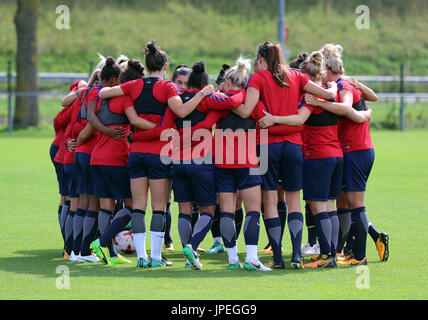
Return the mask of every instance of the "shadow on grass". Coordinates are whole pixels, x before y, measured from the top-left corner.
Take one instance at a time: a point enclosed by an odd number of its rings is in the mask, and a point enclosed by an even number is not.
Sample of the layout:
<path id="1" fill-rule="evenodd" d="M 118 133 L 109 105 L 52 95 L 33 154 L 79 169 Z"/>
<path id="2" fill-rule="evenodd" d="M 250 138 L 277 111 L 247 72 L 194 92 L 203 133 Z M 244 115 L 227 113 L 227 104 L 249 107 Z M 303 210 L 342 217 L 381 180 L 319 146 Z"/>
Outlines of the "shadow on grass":
<path id="1" fill-rule="evenodd" d="M 225 252 L 217 254 L 201 253 L 200 260 L 204 266 L 204 270 L 196 271 L 184 268 L 185 260 L 180 251 L 163 253 L 175 265 L 165 268 L 136 268 L 136 256 L 128 256 L 133 263 L 113 266 L 106 266 L 99 263 L 95 264 L 85 263 L 72 263 L 63 259 L 61 255 L 61 251 L 57 249 L 49 249 L 47 250 L 15 251 L 13 257 L 0 257 L 0 270 L 11 274 L 34 275 L 49 278 L 57 278 L 56 267 L 65 265 L 70 268 L 70 277 L 129 277 L 133 278 L 137 277 L 150 278 L 194 278 L 198 277 L 205 278 L 234 278 L 238 276 L 243 277 L 266 277 L 292 274 L 295 273 L 299 275 L 310 272 L 331 272 L 335 270 L 331 269 L 313 269 L 295 270 L 290 267 L 290 255 L 283 255 L 286 268 L 281 270 L 274 270 L 271 272 L 249 272 L 245 270 L 228 270 L 227 254 Z M 267 263 L 273 258 L 271 256 L 264 254 L 259 256 L 262 263 Z M 242 263 L 245 259 L 245 253 L 238 253 Z"/>

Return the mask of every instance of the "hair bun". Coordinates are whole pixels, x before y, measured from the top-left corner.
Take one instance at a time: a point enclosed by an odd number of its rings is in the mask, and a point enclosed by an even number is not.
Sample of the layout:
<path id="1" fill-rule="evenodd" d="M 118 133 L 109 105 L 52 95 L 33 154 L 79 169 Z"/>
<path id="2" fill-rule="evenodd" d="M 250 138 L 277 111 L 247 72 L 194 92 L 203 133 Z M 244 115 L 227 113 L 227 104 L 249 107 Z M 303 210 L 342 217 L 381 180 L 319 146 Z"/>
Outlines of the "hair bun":
<path id="1" fill-rule="evenodd" d="M 158 48 L 155 41 L 152 41 L 148 43 L 145 49 L 145 51 L 151 54 L 156 54 L 158 52 Z"/>
<path id="2" fill-rule="evenodd" d="M 224 72 L 231 68 L 230 64 L 223 64 L 222 69 Z"/>
<path id="3" fill-rule="evenodd" d="M 115 59 L 112 57 L 107 57 L 105 63 L 106 66 L 113 66 L 115 63 Z"/>
<path id="4" fill-rule="evenodd" d="M 310 62 L 315 64 L 319 66 L 321 66 L 323 63 L 323 54 L 319 51 L 315 51 L 310 55 L 309 60 Z"/>
<path id="5" fill-rule="evenodd" d="M 196 73 L 204 73 L 205 71 L 205 62 L 203 61 L 199 61 L 201 62 L 197 62 L 193 65 L 192 70 Z"/>
<path id="6" fill-rule="evenodd" d="M 128 67 L 135 70 L 140 73 L 144 73 L 144 67 L 140 61 L 135 59 L 132 59 L 128 61 Z"/>
<path id="7" fill-rule="evenodd" d="M 179 65 L 174 69 L 177 70 L 183 68 L 187 68 L 189 67 L 185 64 L 181 64 Z"/>

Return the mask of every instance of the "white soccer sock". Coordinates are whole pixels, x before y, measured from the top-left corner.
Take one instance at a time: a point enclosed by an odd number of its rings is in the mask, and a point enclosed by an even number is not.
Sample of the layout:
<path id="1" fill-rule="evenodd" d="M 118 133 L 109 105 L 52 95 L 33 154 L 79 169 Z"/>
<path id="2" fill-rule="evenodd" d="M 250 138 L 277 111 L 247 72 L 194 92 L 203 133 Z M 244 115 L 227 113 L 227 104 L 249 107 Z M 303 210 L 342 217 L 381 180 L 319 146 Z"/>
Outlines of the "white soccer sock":
<path id="1" fill-rule="evenodd" d="M 146 233 L 134 233 L 133 235 L 134 243 L 137 253 L 137 257 L 140 258 L 148 259 L 148 256 L 146 250 L 145 243 Z"/>
<path id="2" fill-rule="evenodd" d="M 257 245 L 246 245 L 246 260 L 252 261 L 253 262 L 258 261 L 257 250 Z"/>
<path id="3" fill-rule="evenodd" d="M 237 247 L 235 246 L 231 248 L 226 248 L 227 253 L 229 258 L 229 263 L 234 262 L 240 261 L 239 260 L 239 258 L 237 254 Z"/>
<path id="4" fill-rule="evenodd" d="M 222 242 L 222 238 L 220 237 L 217 237 L 213 238 L 214 242 L 216 242 L 217 241 L 220 245 Z"/>
<path id="5" fill-rule="evenodd" d="M 161 255 L 162 245 L 164 240 L 164 236 L 165 232 L 160 232 L 150 231 L 151 241 L 151 257 L 152 259 L 161 260 Z"/>

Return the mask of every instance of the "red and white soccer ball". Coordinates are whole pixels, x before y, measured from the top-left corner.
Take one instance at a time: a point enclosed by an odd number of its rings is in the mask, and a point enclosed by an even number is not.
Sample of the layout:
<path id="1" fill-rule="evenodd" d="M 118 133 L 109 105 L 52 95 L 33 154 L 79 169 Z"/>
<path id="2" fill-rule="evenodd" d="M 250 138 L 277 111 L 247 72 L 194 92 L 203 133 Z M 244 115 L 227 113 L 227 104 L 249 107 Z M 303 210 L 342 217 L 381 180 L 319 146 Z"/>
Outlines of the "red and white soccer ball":
<path id="1" fill-rule="evenodd" d="M 127 254 L 132 254 L 136 252 L 132 234 L 132 231 L 123 231 L 119 233 L 118 233 L 114 239 L 113 242 L 115 248 L 118 253 Z"/>

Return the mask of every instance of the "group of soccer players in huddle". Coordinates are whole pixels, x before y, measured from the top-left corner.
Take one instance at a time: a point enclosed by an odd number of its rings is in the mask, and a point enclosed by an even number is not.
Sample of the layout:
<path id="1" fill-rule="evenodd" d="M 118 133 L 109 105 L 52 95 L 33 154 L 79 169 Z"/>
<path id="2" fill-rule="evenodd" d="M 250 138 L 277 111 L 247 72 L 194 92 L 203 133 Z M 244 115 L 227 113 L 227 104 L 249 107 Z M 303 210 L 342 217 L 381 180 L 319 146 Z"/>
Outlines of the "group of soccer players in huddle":
<path id="1" fill-rule="evenodd" d="M 62 101 L 63 108 L 54 119 L 55 139 L 49 151 L 57 174 L 61 199 L 58 211 L 58 219 L 64 242 L 64 258 L 74 262 L 99 262 L 110 265 L 131 262 L 115 250 L 112 239 L 126 227 L 131 229 L 137 255 L 137 268 L 166 267 L 173 264 L 162 255 L 162 248 L 172 251 L 170 202 L 172 198 L 178 203 L 179 214 L 177 223 L 186 267 L 198 270 L 202 269 L 199 246 L 211 229 L 215 244 L 208 252 L 221 252 L 226 248 L 229 270 L 244 269 L 252 271 L 268 271 L 285 268 L 282 245 L 283 233 L 288 224 L 292 247 L 291 267 L 298 269 L 367 264 L 366 243 L 368 233 L 375 243 L 381 261 L 387 261 L 389 256 L 389 236 L 376 230 L 369 220 L 364 200 L 366 186 L 374 160 L 374 150 L 370 136 L 369 123 L 372 111 L 365 102 L 377 102 L 377 96 L 372 90 L 345 73 L 341 46 L 329 44 L 310 54 L 302 53 L 288 65 L 284 60 L 280 44 L 266 42 L 259 46 L 255 61 L 239 57 L 234 66 L 224 64 L 214 86 L 210 84 L 204 61 L 195 63 L 192 68 L 182 65 L 175 68 L 171 81 L 166 80 L 168 57 L 153 40 L 145 48 L 145 63 L 122 56 L 117 59 L 103 57 L 88 81 L 80 80 L 71 85 L 70 92 Z M 242 227 L 247 258 L 242 266 L 237 253 L 237 240 Z M 258 252 L 261 213 L 269 242 L 263 250 Z M 263 265 L 257 255 L 265 251 L 273 255 L 273 262 Z M 150 258 L 146 250 L 146 222 L 150 218 Z M 304 220 L 308 231 L 308 243 L 301 245 Z M 306 206 L 304 219 L 301 204 L 301 189 Z M 307 264 L 303 263 L 303 254 L 312 256 Z"/>

